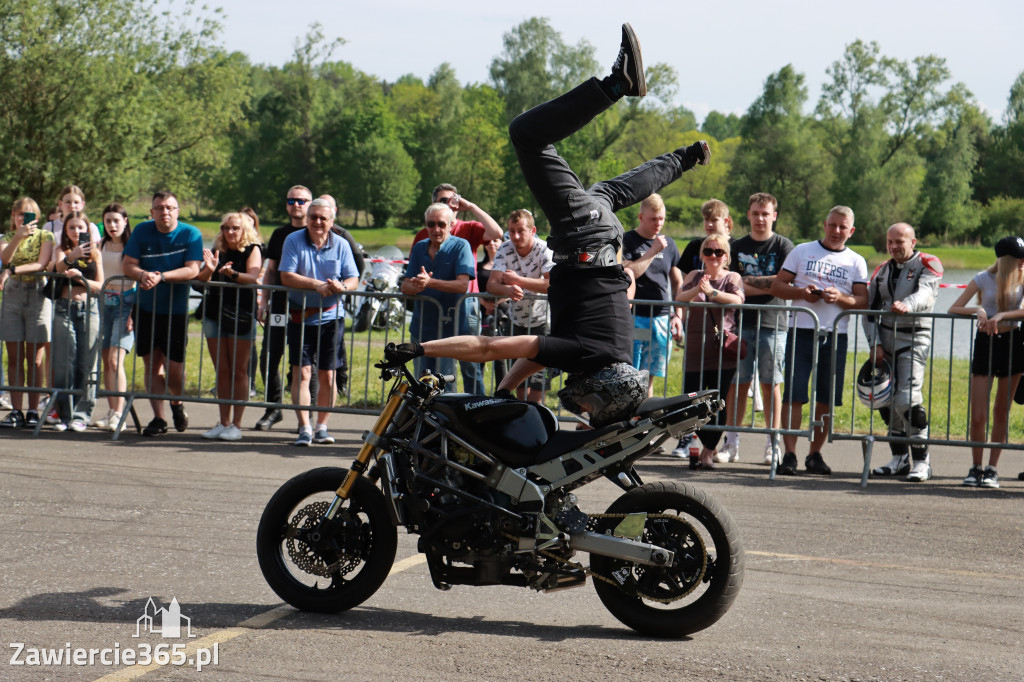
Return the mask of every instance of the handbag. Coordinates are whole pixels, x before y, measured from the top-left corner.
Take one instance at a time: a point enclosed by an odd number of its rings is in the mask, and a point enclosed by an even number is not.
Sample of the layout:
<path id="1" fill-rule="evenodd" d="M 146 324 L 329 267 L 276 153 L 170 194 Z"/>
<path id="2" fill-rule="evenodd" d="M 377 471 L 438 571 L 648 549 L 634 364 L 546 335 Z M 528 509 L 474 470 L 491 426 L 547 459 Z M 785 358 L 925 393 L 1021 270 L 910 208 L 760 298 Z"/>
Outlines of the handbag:
<path id="1" fill-rule="evenodd" d="M 720 315 L 719 322 L 715 325 L 714 330 L 717 338 L 721 344 L 723 360 L 727 360 L 735 362 L 746 357 L 748 352 L 747 342 L 731 331 L 722 331 L 724 328 L 724 315 Z"/>

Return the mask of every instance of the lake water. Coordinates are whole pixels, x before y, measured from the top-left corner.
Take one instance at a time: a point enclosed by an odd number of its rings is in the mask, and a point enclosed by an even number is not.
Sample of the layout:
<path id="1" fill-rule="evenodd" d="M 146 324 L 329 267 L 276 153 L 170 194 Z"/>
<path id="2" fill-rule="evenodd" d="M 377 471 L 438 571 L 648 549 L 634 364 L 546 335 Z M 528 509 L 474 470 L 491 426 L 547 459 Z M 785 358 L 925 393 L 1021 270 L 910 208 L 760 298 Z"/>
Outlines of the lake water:
<path id="1" fill-rule="evenodd" d="M 936 359 L 952 357 L 959 358 L 969 358 L 971 345 L 973 338 L 973 329 L 970 319 L 962 318 L 957 320 L 947 319 L 936 319 L 933 334 L 932 352 Z M 964 289 L 951 286 L 940 288 L 934 308 L 934 313 L 945 313 L 961 294 Z M 942 279 L 942 284 L 953 285 L 965 285 L 978 273 L 973 270 L 946 270 Z M 860 324 L 857 324 L 856 348 L 859 355 L 867 350 L 867 340 Z M 851 335 L 849 342 L 849 350 L 854 351 L 854 339 Z"/>

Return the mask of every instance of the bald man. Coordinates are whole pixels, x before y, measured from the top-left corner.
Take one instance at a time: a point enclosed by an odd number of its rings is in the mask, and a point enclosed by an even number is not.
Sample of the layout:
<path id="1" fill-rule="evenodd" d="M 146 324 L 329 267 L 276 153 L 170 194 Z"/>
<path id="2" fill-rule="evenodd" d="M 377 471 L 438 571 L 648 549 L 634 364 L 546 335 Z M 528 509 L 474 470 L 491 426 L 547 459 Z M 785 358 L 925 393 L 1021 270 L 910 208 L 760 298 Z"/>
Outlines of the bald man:
<path id="1" fill-rule="evenodd" d="M 931 341 L 931 327 L 928 320 L 913 317 L 899 318 L 910 313 L 932 312 L 944 268 L 937 257 L 916 250 L 915 230 L 908 223 L 896 223 L 889 227 L 887 233 L 887 250 L 891 258 L 879 266 L 873 274 L 868 287 L 869 308 L 894 314 L 887 316 L 864 316 L 863 325 L 876 362 L 887 360 L 893 371 L 892 403 L 879 409 L 881 417 L 890 428 L 891 435 L 909 437 L 918 441 L 908 447 L 907 443 L 890 443 L 892 458 L 888 464 L 873 469 L 872 473 L 879 476 L 906 475 L 906 481 L 920 482 L 932 477 L 927 447 L 928 429 L 928 415 L 923 406 L 922 388 L 927 357 Z"/>

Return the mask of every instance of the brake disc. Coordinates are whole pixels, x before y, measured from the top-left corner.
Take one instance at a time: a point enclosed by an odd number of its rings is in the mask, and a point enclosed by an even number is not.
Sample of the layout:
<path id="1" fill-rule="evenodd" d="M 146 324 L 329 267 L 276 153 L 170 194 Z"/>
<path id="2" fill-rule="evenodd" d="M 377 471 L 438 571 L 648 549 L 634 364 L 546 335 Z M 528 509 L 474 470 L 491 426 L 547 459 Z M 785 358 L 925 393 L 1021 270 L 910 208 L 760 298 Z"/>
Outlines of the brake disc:
<path id="1" fill-rule="evenodd" d="M 286 545 L 289 556 L 299 569 L 309 574 L 327 578 L 339 574 L 345 576 L 358 566 L 361 560 L 358 556 L 344 554 L 335 562 L 328 564 L 320 554 L 306 543 L 298 538 L 300 531 L 309 531 L 316 527 L 328 510 L 329 503 L 325 501 L 310 504 L 297 511 L 290 521 L 286 538 Z"/>

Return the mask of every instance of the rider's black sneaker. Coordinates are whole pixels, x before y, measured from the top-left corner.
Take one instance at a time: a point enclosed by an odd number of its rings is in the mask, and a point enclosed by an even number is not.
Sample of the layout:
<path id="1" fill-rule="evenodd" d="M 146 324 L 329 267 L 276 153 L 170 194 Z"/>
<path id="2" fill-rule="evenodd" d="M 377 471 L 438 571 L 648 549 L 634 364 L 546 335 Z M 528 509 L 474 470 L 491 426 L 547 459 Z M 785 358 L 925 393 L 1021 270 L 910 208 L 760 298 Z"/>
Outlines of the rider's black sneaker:
<path id="1" fill-rule="evenodd" d="M 418 342 L 412 341 L 406 343 L 396 344 L 390 343 L 385 347 L 384 356 L 388 365 L 394 367 L 403 365 L 413 359 L 424 355 L 424 351 L 423 346 Z"/>
<path id="2" fill-rule="evenodd" d="M 619 53 L 611 69 L 612 76 L 621 80 L 622 92 L 617 94 L 624 96 L 644 97 L 647 93 L 647 89 L 640 46 L 636 34 L 629 23 L 624 23 L 622 27 L 622 38 Z"/>

